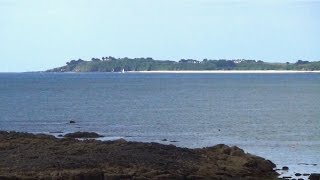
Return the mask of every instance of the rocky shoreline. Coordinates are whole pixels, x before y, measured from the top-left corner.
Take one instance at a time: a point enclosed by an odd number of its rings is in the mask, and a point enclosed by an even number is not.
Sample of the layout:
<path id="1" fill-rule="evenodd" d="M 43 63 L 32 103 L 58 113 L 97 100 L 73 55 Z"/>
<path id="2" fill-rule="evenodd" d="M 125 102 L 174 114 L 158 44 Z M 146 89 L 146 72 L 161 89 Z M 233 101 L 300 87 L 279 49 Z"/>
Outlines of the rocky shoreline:
<path id="1" fill-rule="evenodd" d="M 230 147 L 222 144 L 211 147 L 196 149 L 181 148 L 171 145 L 165 145 L 154 143 L 128 142 L 124 140 L 109 141 L 87 140 L 79 140 L 72 138 L 57 138 L 50 135 L 0 131 L 0 179 L 73 179 L 78 180 L 91 179 L 95 180 L 106 179 L 204 179 L 277 179 L 277 174 L 274 170 L 275 166 L 271 161 L 246 153 L 241 149 L 237 147 Z"/>

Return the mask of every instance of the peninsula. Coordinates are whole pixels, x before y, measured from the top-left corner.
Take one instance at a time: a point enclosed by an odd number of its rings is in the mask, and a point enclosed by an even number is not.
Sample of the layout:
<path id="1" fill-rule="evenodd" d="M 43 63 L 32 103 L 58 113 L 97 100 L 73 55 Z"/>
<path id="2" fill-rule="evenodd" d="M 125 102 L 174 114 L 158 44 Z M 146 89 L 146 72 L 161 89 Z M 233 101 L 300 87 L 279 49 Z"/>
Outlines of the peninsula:
<path id="1" fill-rule="evenodd" d="M 107 57 L 97 58 L 92 58 L 89 62 L 81 59 L 76 60 L 72 60 L 68 62 L 63 66 L 48 70 L 45 72 L 104 72 L 141 71 L 205 71 L 222 70 L 226 71 L 230 70 L 245 71 L 263 71 L 267 70 L 284 71 L 320 71 L 320 61 L 315 61 L 311 62 L 307 61 L 299 60 L 294 63 L 271 63 L 258 60 L 235 59 L 233 60 L 221 59 L 217 60 L 203 59 L 202 61 L 191 59 L 182 59 L 178 61 L 166 60 L 155 60 L 149 57 L 147 58 L 117 58 L 111 56 Z"/>

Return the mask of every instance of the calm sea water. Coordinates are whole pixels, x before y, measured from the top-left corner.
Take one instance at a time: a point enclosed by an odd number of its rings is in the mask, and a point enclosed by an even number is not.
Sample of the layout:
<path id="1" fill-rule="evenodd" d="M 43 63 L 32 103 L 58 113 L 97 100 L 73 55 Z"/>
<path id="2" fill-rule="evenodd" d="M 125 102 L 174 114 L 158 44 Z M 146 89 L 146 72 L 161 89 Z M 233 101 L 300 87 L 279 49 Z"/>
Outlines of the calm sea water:
<path id="1" fill-rule="evenodd" d="M 134 141 L 150 141 L 164 143 L 169 143 L 185 147 L 201 147 L 214 145 L 220 143 L 239 146 L 248 152 L 268 158 L 277 164 L 280 168 L 285 165 L 291 169 L 290 173 L 298 172 L 303 173 L 320 172 L 320 74 L 145 74 L 89 73 L 70 74 L 64 73 L 59 74 L 49 73 L 5 73 L 0 75 L 0 130 L 9 130 L 39 133 L 40 132 L 51 133 L 59 131 L 64 133 L 78 131 L 93 131 L 105 135 L 107 139 L 123 138 Z M 71 120 L 75 120 L 76 124 L 67 124 Z"/>

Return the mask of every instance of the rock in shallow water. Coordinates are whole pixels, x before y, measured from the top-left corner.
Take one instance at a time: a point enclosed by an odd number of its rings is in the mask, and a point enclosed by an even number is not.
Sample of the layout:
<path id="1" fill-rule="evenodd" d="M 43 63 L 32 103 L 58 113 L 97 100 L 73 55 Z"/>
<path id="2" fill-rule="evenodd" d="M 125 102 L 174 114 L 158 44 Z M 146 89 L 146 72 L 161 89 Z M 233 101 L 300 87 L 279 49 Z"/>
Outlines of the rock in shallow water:
<path id="1" fill-rule="evenodd" d="M 71 138 L 95 138 L 104 137 L 96 133 L 92 132 L 75 132 L 73 133 L 69 133 L 65 135 L 64 136 L 64 137 Z"/>

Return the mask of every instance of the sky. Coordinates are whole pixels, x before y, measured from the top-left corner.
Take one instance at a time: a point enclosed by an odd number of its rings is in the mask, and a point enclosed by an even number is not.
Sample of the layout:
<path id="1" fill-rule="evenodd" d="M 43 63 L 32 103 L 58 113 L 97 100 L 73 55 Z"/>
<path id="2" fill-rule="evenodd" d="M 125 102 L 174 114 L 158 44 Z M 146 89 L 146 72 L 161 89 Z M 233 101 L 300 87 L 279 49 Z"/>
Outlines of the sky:
<path id="1" fill-rule="evenodd" d="M 80 59 L 89 60 L 93 57 L 111 56 L 118 57 L 151 57 L 164 60 L 178 60 L 183 58 L 204 59 L 255 59 L 270 62 L 295 62 L 299 59 L 313 61 L 320 61 L 320 0 L 202 0 L 0 0 L 0 72 L 14 72 L 39 71 L 61 66 L 73 59 Z"/>

